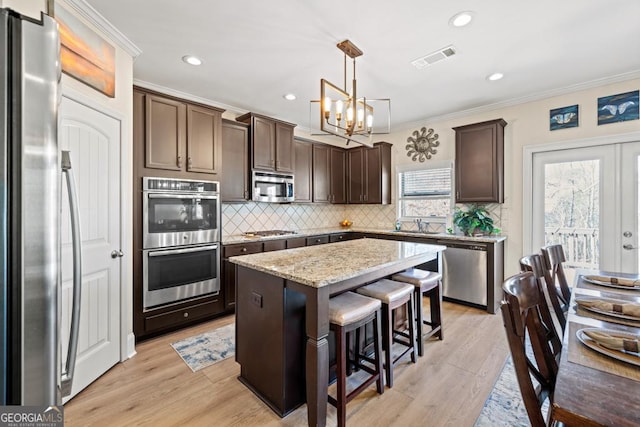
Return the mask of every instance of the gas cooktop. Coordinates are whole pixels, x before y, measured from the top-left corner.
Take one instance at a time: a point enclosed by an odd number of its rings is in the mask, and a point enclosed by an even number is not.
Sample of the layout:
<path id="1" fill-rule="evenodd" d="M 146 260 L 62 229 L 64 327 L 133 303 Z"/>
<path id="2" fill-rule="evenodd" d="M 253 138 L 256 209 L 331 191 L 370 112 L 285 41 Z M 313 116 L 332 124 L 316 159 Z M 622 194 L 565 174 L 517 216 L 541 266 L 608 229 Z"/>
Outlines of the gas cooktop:
<path id="1" fill-rule="evenodd" d="M 253 231 L 245 232 L 244 235 L 248 237 L 258 237 L 279 236 L 297 234 L 295 231 L 281 230 L 266 230 L 262 231 Z"/>

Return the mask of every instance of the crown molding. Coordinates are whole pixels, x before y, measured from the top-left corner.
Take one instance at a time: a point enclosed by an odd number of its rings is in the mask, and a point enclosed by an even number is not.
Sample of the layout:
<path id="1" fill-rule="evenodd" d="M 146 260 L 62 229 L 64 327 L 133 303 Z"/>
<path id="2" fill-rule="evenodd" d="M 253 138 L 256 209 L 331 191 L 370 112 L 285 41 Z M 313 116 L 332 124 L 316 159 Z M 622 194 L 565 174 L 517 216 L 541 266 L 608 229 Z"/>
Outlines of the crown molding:
<path id="1" fill-rule="evenodd" d="M 65 4 L 81 17 L 96 27 L 107 36 L 112 41 L 134 58 L 134 61 L 143 51 L 139 48 L 97 11 L 84 0 L 65 0 Z"/>
<path id="2" fill-rule="evenodd" d="M 466 117 L 471 115 L 484 113 L 500 109 L 555 97 L 565 95 L 606 85 L 640 78 L 640 69 L 629 72 L 594 80 L 545 91 L 534 94 L 494 103 L 442 115 L 427 117 L 423 119 L 396 125 L 398 130 L 421 126 L 426 122 L 446 121 Z"/>
<path id="3" fill-rule="evenodd" d="M 233 106 L 195 95 L 173 89 L 153 83 L 138 79 L 134 79 L 133 84 L 137 86 L 178 98 L 223 109 L 228 112 L 234 113 L 237 115 L 241 115 L 249 112 L 249 111 Z"/>

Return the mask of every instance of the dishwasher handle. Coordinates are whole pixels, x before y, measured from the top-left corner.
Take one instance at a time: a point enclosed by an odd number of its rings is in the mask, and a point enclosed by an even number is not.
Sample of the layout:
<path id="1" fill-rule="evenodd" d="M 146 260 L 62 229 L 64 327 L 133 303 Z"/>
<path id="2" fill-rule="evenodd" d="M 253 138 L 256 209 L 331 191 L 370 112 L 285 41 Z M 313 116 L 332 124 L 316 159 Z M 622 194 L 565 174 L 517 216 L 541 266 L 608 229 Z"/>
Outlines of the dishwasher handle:
<path id="1" fill-rule="evenodd" d="M 468 243 L 452 243 L 448 241 L 439 240 L 435 243 L 446 246 L 448 248 L 453 248 L 470 250 L 481 251 L 487 251 L 487 245 L 482 244 Z"/>

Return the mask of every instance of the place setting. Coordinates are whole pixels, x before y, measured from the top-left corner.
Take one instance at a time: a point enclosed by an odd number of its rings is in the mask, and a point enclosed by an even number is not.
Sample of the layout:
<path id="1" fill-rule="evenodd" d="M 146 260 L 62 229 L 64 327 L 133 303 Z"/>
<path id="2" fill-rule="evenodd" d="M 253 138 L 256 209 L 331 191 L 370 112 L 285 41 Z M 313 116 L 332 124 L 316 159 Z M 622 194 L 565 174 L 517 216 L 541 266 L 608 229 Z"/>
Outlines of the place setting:
<path id="1" fill-rule="evenodd" d="M 634 332 L 620 329 L 591 327 L 573 322 L 569 322 L 569 330 L 570 336 L 568 350 L 568 361 L 623 377 L 632 379 L 640 382 L 640 359 L 638 330 Z"/>
<path id="2" fill-rule="evenodd" d="M 591 288 L 595 287 L 597 289 L 605 288 L 629 291 L 640 291 L 640 279 L 634 278 L 626 278 L 613 276 L 599 275 L 594 274 L 592 275 L 585 275 L 581 277 L 583 279 L 578 283 L 582 285 L 581 287 Z"/>
<path id="3" fill-rule="evenodd" d="M 587 296 L 576 296 L 575 301 L 576 305 L 575 310 L 577 315 L 584 317 L 589 317 L 603 321 L 616 323 L 634 327 L 640 327 L 640 303 L 631 302 L 627 300 Z"/>

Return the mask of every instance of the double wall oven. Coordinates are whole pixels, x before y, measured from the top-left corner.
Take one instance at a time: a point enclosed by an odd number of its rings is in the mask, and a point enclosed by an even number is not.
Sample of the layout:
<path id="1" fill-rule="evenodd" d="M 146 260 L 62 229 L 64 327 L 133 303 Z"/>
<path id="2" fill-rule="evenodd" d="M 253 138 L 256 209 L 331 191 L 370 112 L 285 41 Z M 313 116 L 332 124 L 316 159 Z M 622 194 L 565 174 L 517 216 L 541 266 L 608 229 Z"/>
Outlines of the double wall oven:
<path id="1" fill-rule="evenodd" d="M 219 183 L 212 181 L 143 177 L 143 304 L 145 310 L 161 305 L 167 304 L 202 295 L 220 293 L 220 244 L 221 230 L 220 223 L 221 209 L 219 195 Z"/>

